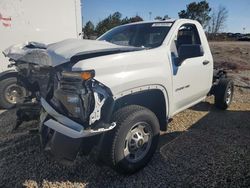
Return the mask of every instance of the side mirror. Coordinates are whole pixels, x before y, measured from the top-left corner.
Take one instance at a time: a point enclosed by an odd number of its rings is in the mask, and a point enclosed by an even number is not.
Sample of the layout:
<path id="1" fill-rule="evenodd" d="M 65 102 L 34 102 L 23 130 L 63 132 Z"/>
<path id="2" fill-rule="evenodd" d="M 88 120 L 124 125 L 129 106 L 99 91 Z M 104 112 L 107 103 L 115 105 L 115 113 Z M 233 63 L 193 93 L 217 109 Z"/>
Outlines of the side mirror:
<path id="1" fill-rule="evenodd" d="M 204 55 L 204 53 L 201 45 L 197 44 L 190 45 L 188 44 L 182 44 L 184 45 L 180 45 L 178 49 L 178 53 L 179 57 L 177 59 L 176 65 L 179 66 L 181 65 L 183 61 L 189 58 L 199 57 Z"/>

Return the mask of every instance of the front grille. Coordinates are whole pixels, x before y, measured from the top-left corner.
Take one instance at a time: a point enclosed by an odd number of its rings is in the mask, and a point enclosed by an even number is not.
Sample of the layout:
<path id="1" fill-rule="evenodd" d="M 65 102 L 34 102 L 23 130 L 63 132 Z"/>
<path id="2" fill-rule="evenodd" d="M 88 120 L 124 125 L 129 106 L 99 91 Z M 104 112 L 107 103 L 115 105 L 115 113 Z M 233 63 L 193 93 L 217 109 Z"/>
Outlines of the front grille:
<path id="1" fill-rule="evenodd" d="M 24 83 L 27 88 L 32 94 L 33 96 L 37 96 L 38 92 L 40 97 L 41 95 L 43 98 L 47 98 L 47 96 L 53 86 L 53 84 L 51 81 L 52 75 L 52 68 L 48 67 L 43 67 L 41 66 L 28 63 L 26 63 L 18 65 L 17 70 L 18 68 L 18 80 L 22 83 L 20 84 Z"/>

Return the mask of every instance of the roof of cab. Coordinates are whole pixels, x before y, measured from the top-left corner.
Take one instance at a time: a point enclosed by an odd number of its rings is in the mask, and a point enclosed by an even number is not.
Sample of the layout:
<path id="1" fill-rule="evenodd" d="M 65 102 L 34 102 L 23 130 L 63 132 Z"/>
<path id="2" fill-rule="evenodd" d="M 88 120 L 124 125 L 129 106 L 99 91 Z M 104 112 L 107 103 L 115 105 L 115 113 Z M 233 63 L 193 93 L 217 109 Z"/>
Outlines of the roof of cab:
<path id="1" fill-rule="evenodd" d="M 158 20 L 146 21 L 142 21 L 136 22 L 125 24 L 126 25 L 142 24 L 147 23 L 172 23 L 176 21 L 176 19 L 170 19 L 166 20 Z"/>
<path id="2" fill-rule="evenodd" d="M 197 21 L 189 19 L 168 19 L 164 20 L 159 20 L 145 21 L 135 22 L 127 24 L 124 25 L 133 25 L 137 24 L 152 23 L 173 23 L 179 21 L 177 22 L 186 21 L 193 22 L 197 22 Z"/>

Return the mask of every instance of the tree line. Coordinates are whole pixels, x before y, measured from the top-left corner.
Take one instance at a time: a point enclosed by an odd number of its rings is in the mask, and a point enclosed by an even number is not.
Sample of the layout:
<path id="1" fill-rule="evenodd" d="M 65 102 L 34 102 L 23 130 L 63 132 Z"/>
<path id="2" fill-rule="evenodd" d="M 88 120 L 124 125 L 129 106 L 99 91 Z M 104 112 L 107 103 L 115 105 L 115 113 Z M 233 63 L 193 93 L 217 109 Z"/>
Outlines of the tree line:
<path id="1" fill-rule="evenodd" d="M 201 23 L 204 29 L 211 35 L 216 34 L 222 31 L 225 27 L 228 16 L 228 10 L 223 6 L 221 6 L 217 9 L 212 9 L 207 1 L 205 0 L 198 2 L 193 2 L 187 5 L 185 10 L 181 10 L 178 14 L 180 18 L 184 18 L 196 20 Z M 96 26 L 89 20 L 83 28 L 84 38 L 90 39 L 94 39 L 98 36 L 100 36 L 107 31 L 114 27 L 125 24 L 134 22 L 143 21 L 143 18 L 138 15 L 128 18 L 129 17 L 122 18 L 122 14 L 120 12 L 116 12 L 110 15 L 106 18 L 98 22 Z M 157 15 L 154 20 L 166 20 L 171 18 L 167 15 L 162 17 Z"/>
<path id="2" fill-rule="evenodd" d="M 127 18 L 129 17 L 122 18 L 122 14 L 119 12 L 115 12 L 114 14 L 110 15 L 106 18 L 99 22 L 96 26 L 95 28 L 94 24 L 90 21 L 88 21 L 83 29 L 84 37 L 85 38 L 92 39 L 90 38 L 100 36 L 110 29 L 120 25 L 136 22 L 143 21 L 143 19 L 139 16 L 137 15 L 133 17 Z"/>

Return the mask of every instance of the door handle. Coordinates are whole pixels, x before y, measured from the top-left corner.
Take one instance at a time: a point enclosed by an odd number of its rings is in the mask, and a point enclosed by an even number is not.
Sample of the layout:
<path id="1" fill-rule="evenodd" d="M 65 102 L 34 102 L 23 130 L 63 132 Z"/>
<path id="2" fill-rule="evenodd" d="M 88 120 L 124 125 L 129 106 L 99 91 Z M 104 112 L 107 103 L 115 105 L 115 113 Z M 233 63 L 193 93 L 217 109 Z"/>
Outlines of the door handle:
<path id="1" fill-rule="evenodd" d="M 204 62 L 203 60 L 203 65 L 206 65 L 210 63 L 210 61 L 206 60 Z"/>

